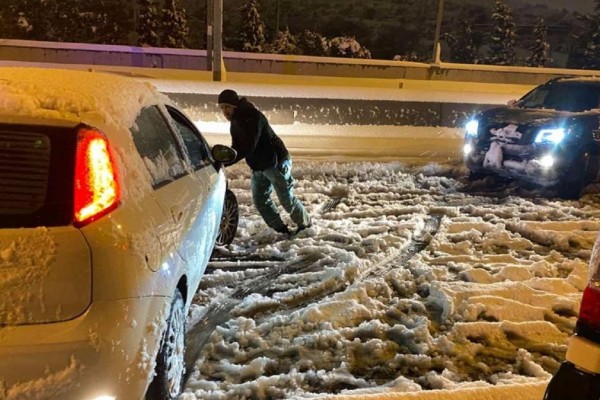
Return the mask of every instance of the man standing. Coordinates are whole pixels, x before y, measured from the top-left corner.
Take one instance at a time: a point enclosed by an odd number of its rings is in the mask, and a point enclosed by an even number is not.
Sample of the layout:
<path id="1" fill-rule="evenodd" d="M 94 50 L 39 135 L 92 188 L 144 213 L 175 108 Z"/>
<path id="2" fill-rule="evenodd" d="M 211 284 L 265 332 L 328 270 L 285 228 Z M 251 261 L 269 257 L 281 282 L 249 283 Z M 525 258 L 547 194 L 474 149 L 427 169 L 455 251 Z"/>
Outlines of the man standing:
<path id="1" fill-rule="evenodd" d="M 232 146 L 237 152 L 237 157 L 230 165 L 234 164 L 244 158 L 252 171 L 251 186 L 253 203 L 267 225 L 278 232 L 287 234 L 291 233 L 287 225 L 283 222 L 275 204 L 271 198 L 271 194 L 274 189 L 282 206 L 289 213 L 292 220 L 297 226 L 296 233 L 311 226 L 312 222 L 302 203 L 295 197 L 293 191 L 294 179 L 291 173 L 292 165 L 292 160 L 288 151 L 283 142 L 274 132 L 263 113 L 245 98 L 240 98 L 235 91 L 228 89 L 221 92 L 218 98 L 218 103 L 226 119 L 231 122 L 230 127 L 230 132 L 232 139 Z"/>

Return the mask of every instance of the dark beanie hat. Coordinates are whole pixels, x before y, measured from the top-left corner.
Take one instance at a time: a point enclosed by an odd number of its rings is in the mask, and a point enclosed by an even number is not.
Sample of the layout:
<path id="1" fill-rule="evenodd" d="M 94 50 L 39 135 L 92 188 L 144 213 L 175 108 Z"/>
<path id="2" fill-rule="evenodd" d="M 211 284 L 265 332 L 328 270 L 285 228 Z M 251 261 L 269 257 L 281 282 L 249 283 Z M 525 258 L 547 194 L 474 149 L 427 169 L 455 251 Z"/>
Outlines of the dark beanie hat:
<path id="1" fill-rule="evenodd" d="M 226 89 L 221 92 L 218 97 L 218 104 L 228 104 L 234 106 L 238 106 L 240 102 L 238 95 L 235 91 L 230 89 Z"/>

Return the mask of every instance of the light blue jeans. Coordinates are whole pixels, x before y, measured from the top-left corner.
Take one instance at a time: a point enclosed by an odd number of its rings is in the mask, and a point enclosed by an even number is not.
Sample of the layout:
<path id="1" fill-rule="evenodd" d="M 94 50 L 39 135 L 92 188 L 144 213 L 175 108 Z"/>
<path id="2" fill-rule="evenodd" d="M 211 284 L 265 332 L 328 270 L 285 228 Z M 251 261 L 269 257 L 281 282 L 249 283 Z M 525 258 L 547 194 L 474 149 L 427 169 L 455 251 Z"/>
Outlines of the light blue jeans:
<path id="1" fill-rule="evenodd" d="M 272 191 L 274 189 L 283 208 L 289 213 L 292 220 L 297 226 L 305 226 L 309 223 L 310 218 L 302 203 L 295 197 L 293 192 L 294 186 L 294 179 L 291 173 L 292 167 L 292 159 L 285 159 L 279 163 L 276 167 L 261 171 L 252 171 L 251 186 L 253 202 L 256 208 L 268 226 L 277 230 L 285 228 L 285 224 L 282 220 L 277 208 L 271 197 Z"/>

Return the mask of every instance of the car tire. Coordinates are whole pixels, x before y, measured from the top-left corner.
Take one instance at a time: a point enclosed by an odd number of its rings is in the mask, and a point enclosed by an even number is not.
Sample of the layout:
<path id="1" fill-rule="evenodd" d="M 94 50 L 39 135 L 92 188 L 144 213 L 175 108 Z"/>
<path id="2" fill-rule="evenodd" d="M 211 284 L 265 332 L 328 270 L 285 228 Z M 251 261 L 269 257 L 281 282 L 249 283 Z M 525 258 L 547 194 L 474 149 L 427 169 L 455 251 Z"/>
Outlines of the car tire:
<path id="1" fill-rule="evenodd" d="M 481 171 L 477 171 L 469 170 L 467 175 L 467 179 L 470 183 L 471 182 L 482 180 L 489 176 L 489 174 L 485 172 Z"/>
<path id="2" fill-rule="evenodd" d="M 185 302 L 180 291 L 176 290 L 172 303 L 166 330 L 161 341 L 160 348 L 156 360 L 155 375 L 147 391 L 145 398 L 147 400 L 173 400 L 178 398 L 182 389 L 185 370 L 185 339 L 186 321 Z"/>
<path id="3" fill-rule="evenodd" d="M 216 246 L 225 246 L 231 244 L 235 236 L 237 230 L 239 219 L 239 212 L 237 199 L 235 195 L 231 190 L 227 189 L 225 195 L 225 197 L 222 217 L 221 219 L 219 233 L 216 240 Z"/>
<path id="4" fill-rule="evenodd" d="M 556 187 L 558 197 L 568 200 L 577 200 L 581 197 L 582 192 L 586 185 L 587 181 L 586 179 L 588 174 L 589 157 L 589 153 L 585 152 L 575 159 L 573 161 L 565 174 Z"/>

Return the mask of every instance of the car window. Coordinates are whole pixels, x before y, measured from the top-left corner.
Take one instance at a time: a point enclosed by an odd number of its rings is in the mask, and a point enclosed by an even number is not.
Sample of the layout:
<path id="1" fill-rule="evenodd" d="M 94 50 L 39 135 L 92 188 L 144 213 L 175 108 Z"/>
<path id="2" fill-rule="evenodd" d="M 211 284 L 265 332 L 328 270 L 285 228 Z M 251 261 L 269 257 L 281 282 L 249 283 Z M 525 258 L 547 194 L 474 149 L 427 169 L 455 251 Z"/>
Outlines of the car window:
<path id="1" fill-rule="evenodd" d="M 189 156 L 192 166 L 195 170 L 211 163 L 212 161 L 210 148 L 203 137 L 190 120 L 177 110 L 170 107 L 166 107 L 173 120 L 175 127 L 178 131 L 183 139 L 184 144 Z"/>
<path id="2" fill-rule="evenodd" d="M 550 88 L 547 84 L 546 86 L 541 86 L 530 92 L 524 97 L 519 101 L 519 106 L 526 108 L 543 108 L 547 97 L 550 90 Z"/>
<path id="3" fill-rule="evenodd" d="M 46 126 L 0 125 L 0 228 L 14 228 L 44 226 L 63 226 L 71 223 L 73 206 L 72 201 L 73 180 L 65 177 L 73 176 L 76 139 L 76 131 L 71 128 L 62 128 Z"/>
<path id="4" fill-rule="evenodd" d="M 526 108 L 535 108 L 574 112 L 581 112 L 590 110 L 600 108 L 600 87 L 595 85 L 569 82 L 570 83 L 556 83 L 539 87 L 528 94 L 520 101 L 519 106 Z"/>
<path id="5" fill-rule="evenodd" d="M 153 106 L 142 110 L 136 121 L 135 126 L 131 128 L 135 145 L 153 179 L 153 185 L 155 188 L 161 186 L 182 176 L 186 173 L 183 160 L 175 138 L 167 123 L 157 107 Z"/>

